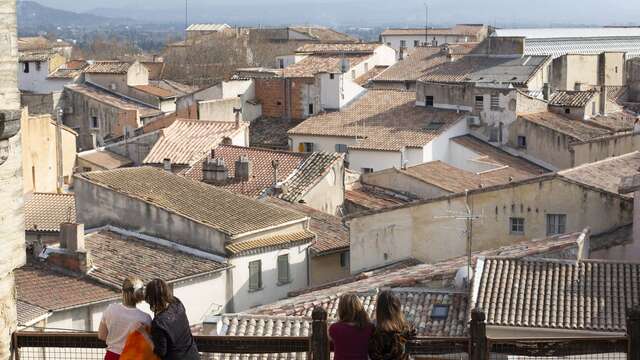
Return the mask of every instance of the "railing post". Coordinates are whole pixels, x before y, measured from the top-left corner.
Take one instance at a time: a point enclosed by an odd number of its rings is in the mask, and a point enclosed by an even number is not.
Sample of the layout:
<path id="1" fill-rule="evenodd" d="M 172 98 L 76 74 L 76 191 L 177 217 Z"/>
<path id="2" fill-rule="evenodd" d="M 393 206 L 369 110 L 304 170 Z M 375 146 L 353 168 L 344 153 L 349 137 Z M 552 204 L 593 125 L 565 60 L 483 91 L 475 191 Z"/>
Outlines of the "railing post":
<path id="1" fill-rule="evenodd" d="M 330 346 L 327 325 L 327 312 L 321 307 L 317 306 L 313 309 L 312 316 L 312 330 L 310 347 L 311 357 L 312 360 L 330 360 Z"/>
<path id="2" fill-rule="evenodd" d="M 628 360 L 640 360 L 640 306 L 636 306 L 627 310 L 627 317 L 626 326 L 628 342 L 628 349 L 627 356 Z"/>
<path id="3" fill-rule="evenodd" d="M 485 314 L 479 309 L 475 309 L 471 312 L 470 335 L 470 354 L 469 358 L 472 360 L 488 360 L 489 355 L 486 332 Z"/>

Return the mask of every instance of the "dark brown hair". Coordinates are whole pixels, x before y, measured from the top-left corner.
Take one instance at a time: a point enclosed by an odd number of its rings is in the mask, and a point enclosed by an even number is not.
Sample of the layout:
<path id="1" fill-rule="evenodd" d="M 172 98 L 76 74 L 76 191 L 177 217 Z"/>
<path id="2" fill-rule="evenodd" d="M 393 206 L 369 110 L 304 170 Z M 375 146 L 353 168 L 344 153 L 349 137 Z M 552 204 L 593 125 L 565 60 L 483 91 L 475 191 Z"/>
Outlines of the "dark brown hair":
<path id="1" fill-rule="evenodd" d="M 340 297 L 338 307 L 338 317 L 341 322 L 354 323 L 359 328 L 364 328 L 370 324 L 369 317 L 364 308 L 359 298 L 353 294 L 345 294 Z"/>
<path id="2" fill-rule="evenodd" d="M 172 294 L 172 291 L 166 282 L 160 279 L 154 279 L 149 282 L 146 286 L 145 293 L 145 301 L 149 304 L 152 311 L 157 314 L 165 310 L 169 305 L 175 301 L 175 299 Z"/>
<path id="3" fill-rule="evenodd" d="M 376 310 L 376 324 L 377 328 L 383 331 L 394 332 L 404 332 L 410 330 L 410 327 L 406 321 L 402 312 L 400 301 L 390 290 L 383 290 L 378 296 Z"/>

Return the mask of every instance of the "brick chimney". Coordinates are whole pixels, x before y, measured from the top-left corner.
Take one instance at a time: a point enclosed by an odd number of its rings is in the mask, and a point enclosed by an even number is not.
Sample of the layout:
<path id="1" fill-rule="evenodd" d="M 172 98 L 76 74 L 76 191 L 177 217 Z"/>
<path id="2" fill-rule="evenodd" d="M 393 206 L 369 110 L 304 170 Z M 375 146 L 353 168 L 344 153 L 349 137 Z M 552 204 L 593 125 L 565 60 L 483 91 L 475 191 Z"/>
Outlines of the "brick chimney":
<path id="1" fill-rule="evenodd" d="M 84 224 L 72 223 L 62 223 L 60 226 L 60 248 L 55 251 L 49 252 L 46 258 L 47 264 L 71 272 L 85 274 L 91 269 L 92 263 L 89 251 L 85 249 L 84 230 Z"/>

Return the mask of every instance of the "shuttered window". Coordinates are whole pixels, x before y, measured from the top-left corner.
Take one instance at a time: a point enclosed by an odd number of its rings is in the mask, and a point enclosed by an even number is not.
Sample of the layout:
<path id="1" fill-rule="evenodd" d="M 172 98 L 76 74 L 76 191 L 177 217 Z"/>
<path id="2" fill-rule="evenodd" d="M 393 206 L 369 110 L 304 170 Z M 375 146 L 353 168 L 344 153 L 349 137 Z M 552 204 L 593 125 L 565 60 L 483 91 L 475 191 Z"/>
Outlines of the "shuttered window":
<path id="1" fill-rule="evenodd" d="M 286 255 L 282 255 L 278 256 L 277 261 L 278 280 L 278 284 L 285 284 L 290 282 L 289 261 L 289 254 L 284 254 Z"/>
<path id="2" fill-rule="evenodd" d="M 249 263 L 249 290 L 253 291 L 258 290 L 262 288 L 261 260 L 257 260 Z"/>

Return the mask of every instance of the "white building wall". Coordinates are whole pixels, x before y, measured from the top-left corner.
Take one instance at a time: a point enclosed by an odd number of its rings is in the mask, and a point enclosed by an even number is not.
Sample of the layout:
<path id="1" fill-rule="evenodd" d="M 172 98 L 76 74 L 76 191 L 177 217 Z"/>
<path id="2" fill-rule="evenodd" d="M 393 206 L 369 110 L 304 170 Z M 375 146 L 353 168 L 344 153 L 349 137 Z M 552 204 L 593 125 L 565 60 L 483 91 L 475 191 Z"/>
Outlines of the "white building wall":
<path id="1" fill-rule="evenodd" d="M 429 143 L 430 146 L 431 156 L 425 157 L 424 162 L 435 161 L 437 160 L 445 162 L 450 157 L 449 153 L 450 149 L 449 143 L 451 138 L 468 134 L 469 130 L 468 129 L 467 123 L 464 119 L 459 121 L 441 134 Z"/>
<path id="2" fill-rule="evenodd" d="M 342 85 L 342 76 L 334 75 L 333 79 L 330 78 L 330 74 L 324 73 L 316 75 L 319 80 L 321 90 L 320 95 L 321 105 L 322 109 L 331 110 L 333 109 L 336 110 L 340 108 L 340 97 Z"/>
<path id="3" fill-rule="evenodd" d="M 336 144 L 354 145 L 356 142 L 354 138 L 350 137 L 315 136 L 291 135 L 290 137 L 293 151 L 298 151 L 300 143 L 314 143 L 313 150 L 319 152 L 336 152 Z"/>
<path id="4" fill-rule="evenodd" d="M 398 151 L 377 151 L 369 150 L 349 149 L 349 168 L 356 171 L 362 172 L 364 168 L 370 168 L 374 171 L 382 170 L 393 167 L 399 168 L 401 165 L 401 153 Z"/>
<path id="5" fill-rule="evenodd" d="M 449 156 L 443 161 L 453 166 L 466 171 L 477 173 L 497 168 L 497 165 L 476 161 L 481 155 L 457 143 L 450 141 L 449 144 Z"/>
<path id="6" fill-rule="evenodd" d="M 223 98 L 230 98 L 237 97 L 244 94 L 252 87 L 253 81 L 251 80 L 232 80 L 230 81 L 226 81 L 222 82 L 222 94 Z"/>
<path id="7" fill-rule="evenodd" d="M 274 302 L 287 297 L 288 292 L 304 288 L 308 286 L 308 270 L 307 255 L 309 244 L 307 244 L 284 249 L 271 251 L 253 255 L 240 256 L 230 259 L 230 263 L 235 267 L 232 269 L 233 295 L 233 308 L 226 310 L 236 312 L 243 311 L 253 307 Z M 249 263 L 256 260 L 260 260 L 262 268 L 262 289 L 255 291 L 249 291 Z M 278 285 L 277 262 L 277 257 L 285 254 L 289 254 L 290 272 L 290 283 Z"/>
<path id="8" fill-rule="evenodd" d="M 232 295 L 227 293 L 227 271 L 222 271 L 211 275 L 190 280 L 174 284 L 174 295 L 184 304 L 190 325 L 200 324 L 207 315 L 216 313 L 223 311 L 228 299 Z"/>
<path id="9" fill-rule="evenodd" d="M 19 86 L 20 91 L 27 91 L 39 94 L 45 94 L 53 92 L 58 92 L 63 90 L 65 84 L 69 83 L 69 80 L 48 80 L 49 72 L 49 61 L 41 62 L 39 68 L 36 66 L 36 62 L 29 62 L 29 73 L 24 73 L 24 62 L 20 62 L 18 72 Z"/>

